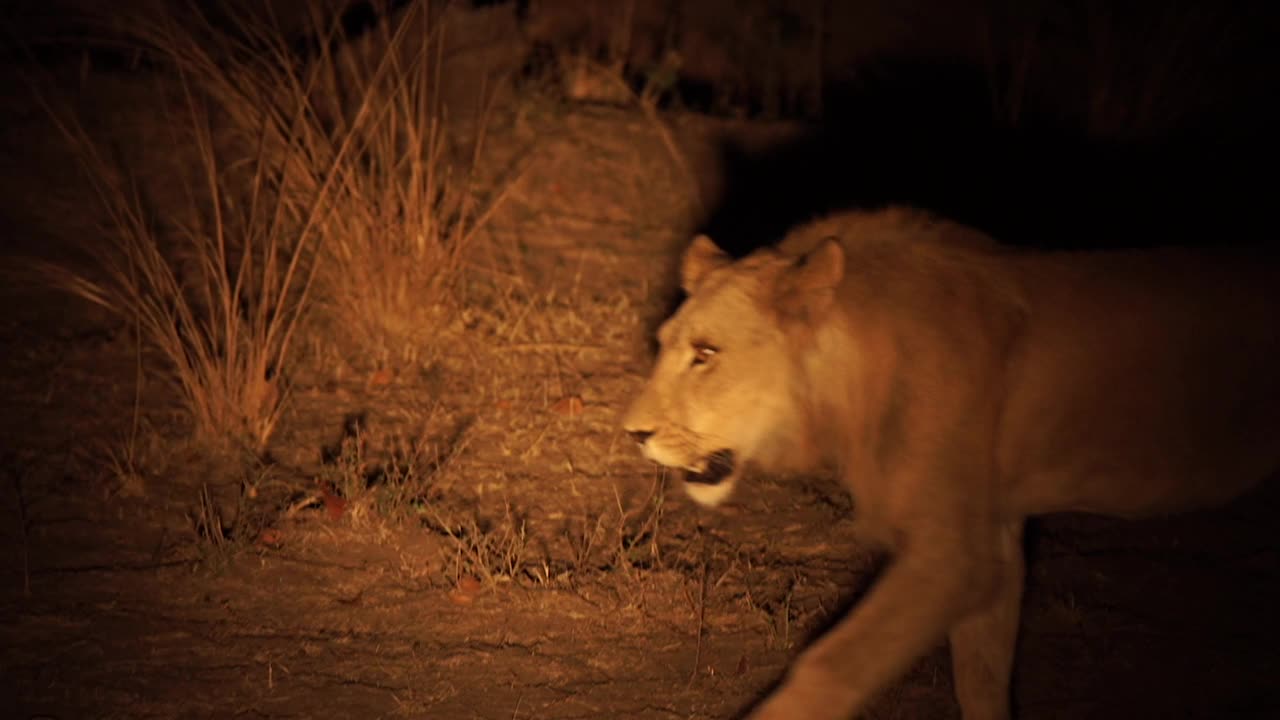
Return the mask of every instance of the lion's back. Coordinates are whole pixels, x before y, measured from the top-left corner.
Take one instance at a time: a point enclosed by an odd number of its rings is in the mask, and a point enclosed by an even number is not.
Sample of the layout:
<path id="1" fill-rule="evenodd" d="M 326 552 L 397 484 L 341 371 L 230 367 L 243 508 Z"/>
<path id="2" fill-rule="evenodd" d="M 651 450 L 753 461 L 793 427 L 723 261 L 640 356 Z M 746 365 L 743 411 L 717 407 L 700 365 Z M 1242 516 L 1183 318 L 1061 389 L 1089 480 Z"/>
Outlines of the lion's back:
<path id="1" fill-rule="evenodd" d="M 1231 496 L 1280 467 L 1280 349 L 1280 273 L 1275 262 L 1249 252 L 1165 249 L 1024 255 L 1008 262 L 1028 301 L 1027 321 L 1009 361 L 1002 463 L 1013 479 L 1029 490 L 1026 501 L 1034 511 L 1083 510 L 1132 515 L 1198 506 Z"/>

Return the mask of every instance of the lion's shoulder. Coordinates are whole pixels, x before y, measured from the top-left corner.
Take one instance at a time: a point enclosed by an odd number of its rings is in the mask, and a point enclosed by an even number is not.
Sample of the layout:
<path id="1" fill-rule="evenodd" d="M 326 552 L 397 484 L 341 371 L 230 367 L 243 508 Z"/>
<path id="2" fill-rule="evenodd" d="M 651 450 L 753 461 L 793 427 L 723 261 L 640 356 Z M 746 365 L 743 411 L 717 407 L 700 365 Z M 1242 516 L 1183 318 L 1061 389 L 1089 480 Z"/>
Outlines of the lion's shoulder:
<path id="1" fill-rule="evenodd" d="M 1003 308 L 1012 318 L 1023 314 L 1028 304 L 1024 278 L 1013 258 L 1022 252 L 1002 244 L 984 232 L 921 209 L 893 206 L 879 210 L 860 210 L 837 213 L 798 226 L 777 245 L 775 251 L 786 257 L 805 257 L 826 239 L 837 238 L 843 250 L 844 279 L 841 294 L 844 304 L 873 304 L 895 314 L 911 310 L 929 315 L 935 320 L 965 310 L 992 315 Z"/>

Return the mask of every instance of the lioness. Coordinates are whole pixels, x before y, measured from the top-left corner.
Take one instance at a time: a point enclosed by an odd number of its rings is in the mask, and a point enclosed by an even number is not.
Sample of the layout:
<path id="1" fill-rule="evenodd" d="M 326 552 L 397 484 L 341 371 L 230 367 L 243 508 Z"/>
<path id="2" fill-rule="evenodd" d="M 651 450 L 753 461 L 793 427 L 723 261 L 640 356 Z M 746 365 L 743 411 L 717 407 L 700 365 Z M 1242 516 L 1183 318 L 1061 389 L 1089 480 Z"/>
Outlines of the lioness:
<path id="1" fill-rule="evenodd" d="M 965 719 L 1010 717 L 1009 685 L 1024 577 L 1021 537 L 1025 517 L 1042 513 L 1082 511 L 1128 516 L 1207 507 L 1234 498 L 1280 466 L 1280 272 L 1243 254 L 1202 254 L 1184 249 L 1068 253 L 1017 251 L 999 246 L 980 232 L 914 210 L 842 213 L 798 228 L 779 244 L 734 261 L 705 236 L 696 237 L 682 259 L 681 282 L 689 297 L 657 333 L 660 349 L 652 375 L 623 420 L 648 459 L 682 471 L 686 489 L 700 504 L 715 505 L 726 499 L 748 464 L 795 471 L 830 463 L 851 491 L 859 518 L 894 555 L 891 564 L 851 613 L 803 653 L 775 692 L 748 716 L 755 720 L 847 718 L 946 635 L 950 642 L 958 700 Z"/>

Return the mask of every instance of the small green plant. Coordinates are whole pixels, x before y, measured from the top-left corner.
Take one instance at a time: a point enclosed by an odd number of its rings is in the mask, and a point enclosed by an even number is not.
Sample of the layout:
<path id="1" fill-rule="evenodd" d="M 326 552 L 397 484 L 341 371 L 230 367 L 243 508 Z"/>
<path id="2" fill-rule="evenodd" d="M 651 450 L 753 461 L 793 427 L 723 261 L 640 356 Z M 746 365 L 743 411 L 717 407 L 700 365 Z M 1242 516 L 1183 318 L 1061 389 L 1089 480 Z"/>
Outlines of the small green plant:
<path id="1" fill-rule="evenodd" d="M 214 500 L 206 484 L 200 489 L 197 506 L 190 512 L 189 517 L 194 534 L 199 542 L 218 551 L 226 551 L 230 546 L 235 534 L 230 534 L 224 524 L 222 513 L 218 505 Z"/>
<path id="2" fill-rule="evenodd" d="M 363 433 L 357 428 L 353 433 L 342 438 L 338 450 L 320 472 L 318 482 L 342 502 L 342 516 L 354 523 L 359 523 L 369 518 L 375 508 L 375 494 L 370 481 L 374 470 L 366 457 Z"/>
<path id="3" fill-rule="evenodd" d="M 420 509 L 422 518 L 431 529 L 444 535 L 451 541 L 454 582 L 466 575 L 474 576 L 494 589 L 501 582 L 510 582 L 523 576 L 526 570 L 526 556 L 529 545 L 526 520 L 512 512 L 510 505 L 505 505 L 503 517 L 488 520 L 475 514 L 456 514 L 444 512 L 441 508 L 427 504 Z M 540 580 L 536 572 L 530 572 L 529 577 Z"/>
<path id="4" fill-rule="evenodd" d="M 655 478 L 651 493 L 643 505 L 630 511 L 625 510 L 615 487 L 615 497 L 619 518 L 614 555 L 614 564 L 624 569 L 629 569 L 637 565 L 658 565 L 663 561 L 659 541 L 665 502 L 665 485 L 660 472 Z"/>
<path id="5" fill-rule="evenodd" d="M 132 437 L 117 445 L 108 445 L 103 447 L 102 451 L 107 480 L 111 484 L 110 492 L 123 497 L 145 497 L 147 489 L 146 476 L 140 455 L 141 451 L 137 443 Z"/>

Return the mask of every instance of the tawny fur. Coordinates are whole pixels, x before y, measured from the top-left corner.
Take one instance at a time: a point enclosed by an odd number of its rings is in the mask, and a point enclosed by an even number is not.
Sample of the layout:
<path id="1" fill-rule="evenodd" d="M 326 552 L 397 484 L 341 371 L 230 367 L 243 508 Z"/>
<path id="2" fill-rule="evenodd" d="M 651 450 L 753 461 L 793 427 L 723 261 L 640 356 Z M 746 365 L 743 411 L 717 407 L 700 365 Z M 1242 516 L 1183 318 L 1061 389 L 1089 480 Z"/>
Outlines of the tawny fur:
<path id="1" fill-rule="evenodd" d="M 1131 516 L 1207 507 L 1233 499 L 1280 467 L 1280 271 L 1246 252 L 1208 254 L 1179 249 L 1079 253 L 1023 252 L 1002 248 L 978 232 L 913 210 L 896 208 L 877 212 L 839 214 L 801 227 L 775 246 L 733 262 L 704 237 L 686 251 L 681 277 L 690 297 L 659 332 L 661 348 L 652 376 L 626 413 L 623 425 L 640 439 L 646 456 L 664 465 L 701 472 L 716 452 L 731 449 L 740 463 L 717 485 L 688 485 L 694 498 L 711 506 L 727 499 L 747 463 L 765 470 L 835 468 L 853 495 L 858 519 L 894 553 L 889 568 L 848 616 L 804 652 L 778 689 L 748 716 L 753 720 L 848 718 L 945 636 L 950 641 L 958 700 L 967 720 L 1010 717 L 1009 685 L 1024 577 L 1021 536 L 1026 517 L 1063 510 Z"/>

